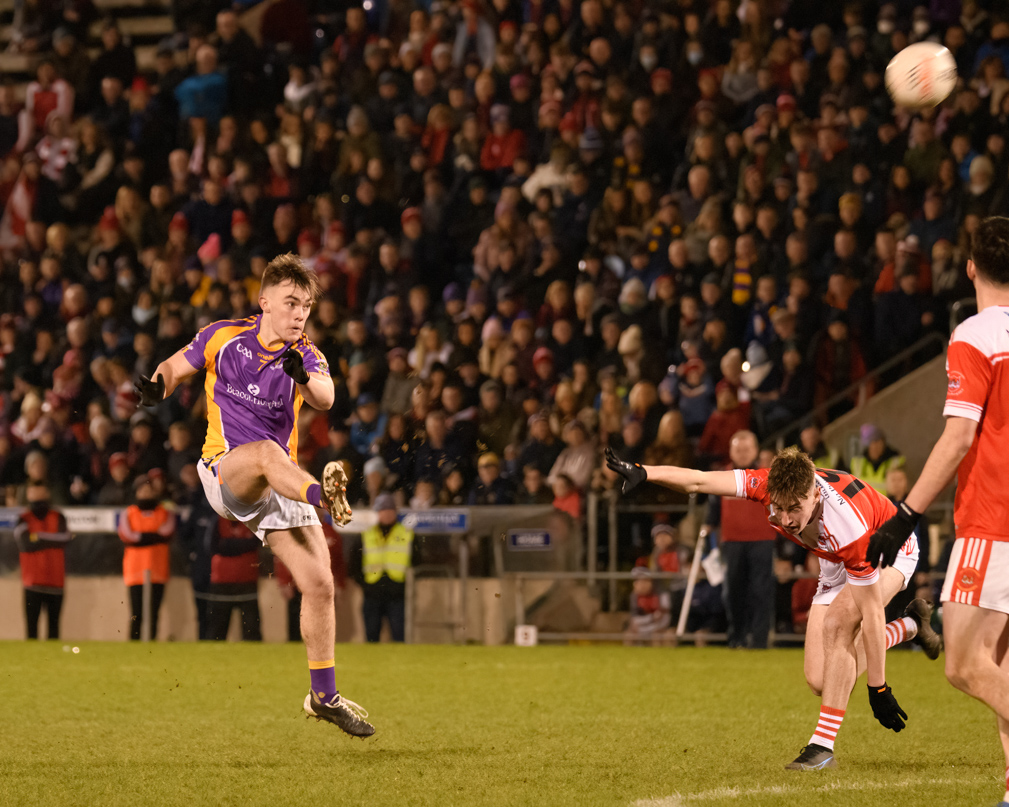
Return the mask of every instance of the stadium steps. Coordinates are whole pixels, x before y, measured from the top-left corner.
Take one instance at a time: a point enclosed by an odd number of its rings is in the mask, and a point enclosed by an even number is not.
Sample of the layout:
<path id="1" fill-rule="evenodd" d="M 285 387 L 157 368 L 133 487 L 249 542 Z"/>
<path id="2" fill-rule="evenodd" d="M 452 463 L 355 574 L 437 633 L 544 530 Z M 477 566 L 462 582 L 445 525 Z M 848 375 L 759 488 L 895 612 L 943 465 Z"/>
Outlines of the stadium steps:
<path id="1" fill-rule="evenodd" d="M 905 456 L 910 477 L 914 480 L 919 475 L 930 452 L 945 426 L 942 412 L 947 387 L 945 352 L 877 392 L 862 405 L 843 415 L 824 428 L 823 438 L 827 446 L 837 451 L 841 457 L 850 457 L 862 453 L 859 443 L 859 430 L 864 423 L 874 423 L 884 432 L 888 443 Z"/>
<path id="2" fill-rule="evenodd" d="M 568 580 L 558 580 L 543 595 L 529 605 L 526 612 L 527 623 L 537 626 L 540 631 L 565 633 L 589 630 L 597 616 L 601 611 L 601 604 L 587 584 Z"/>
<path id="3" fill-rule="evenodd" d="M 170 0 L 95 0 L 95 4 L 101 14 L 114 16 L 117 20 L 126 42 L 134 47 L 138 68 L 143 71 L 154 70 L 157 43 L 174 33 Z M 13 33 L 13 12 L 9 10 L 0 11 L 0 73 L 14 80 L 19 100 L 23 100 L 27 83 L 33 79 L 36 66 L 44 54 L 23 54 L 6 52 Z M 99 53 L 101 45 L 100 37 L 101 23 L 97 21 L 90 27 L 87 45 L 92 58 Z"/>

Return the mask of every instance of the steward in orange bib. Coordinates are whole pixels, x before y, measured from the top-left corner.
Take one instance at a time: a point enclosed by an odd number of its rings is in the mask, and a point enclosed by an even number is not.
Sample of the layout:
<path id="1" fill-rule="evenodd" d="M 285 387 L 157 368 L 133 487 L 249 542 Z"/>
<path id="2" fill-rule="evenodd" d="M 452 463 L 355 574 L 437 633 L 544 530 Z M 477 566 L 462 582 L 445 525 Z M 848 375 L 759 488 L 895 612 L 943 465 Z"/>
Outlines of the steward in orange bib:
<path id="1" fill-rule="evenodd" d="M 158 616 L 165 586 L 170 574 L 170 561 L 169 543 L 176 528 L 176 515 L 157 502 L 154 490 L 147 476 L 141 475 L 134 483 L 136 502 L 120 514 L 118 528 L 119 536 L 126 546 L 123 561 L 124 584 L 129 588 L 132 614 L 130 626 L 130 639 L 139 641 L 141 631 L 144 573 L 149 570 L 151 583 L 151 639 L 157 635 Z"/>
<path id="2" fill-rule="evenodd" d="M 21 514 L 14 531 L 14 536 L 19 549 L 19 558 L 24 592 L 28 639 L 38 638 L 38 627 L 42 606 L 46 605 L 49 639 L 59 639 L 59 620 L 63 597 L 65 564 L 64 559 L 64 546 L 71 538 L 63 515 L 50 507 L 50 494 L 47 485 L 39 483 L 29 483 L 26 493 L 29 509 Z"/>

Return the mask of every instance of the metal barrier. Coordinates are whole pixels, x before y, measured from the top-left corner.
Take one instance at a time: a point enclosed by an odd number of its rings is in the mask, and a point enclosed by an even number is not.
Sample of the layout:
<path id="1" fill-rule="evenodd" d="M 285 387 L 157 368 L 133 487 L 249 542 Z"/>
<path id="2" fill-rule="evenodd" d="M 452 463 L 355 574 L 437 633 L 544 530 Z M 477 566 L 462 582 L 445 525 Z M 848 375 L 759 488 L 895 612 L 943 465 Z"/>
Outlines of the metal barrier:
<path id="1" fill-rule="evenodd" d="M 651 579 L 659 581 L 665 580 L 684 584 L 685 596 L 674 633 L 677 642 L 691 643 L 700 639 L 706 642 L 723 642 L 727 640 L 727 633 L 692 633 L 685 630 L 689 614 L 691 596 L 696 576 L 693 565 L 690 573 L 652 573 Z M 515 586 L 515 611 L 516 625 L 526 625 L 526 606 L 524 596 L 525 582 L 537 580 L 579 580 L 589 578 L 588 573 L 574 572 L 570 573 L 517 573 L 506 575 L 507 579 L 513 581 Z M 538 640 L 547 642 L 592 641 L 610 642 L 628 640 L 626 633 L 583 632 L 538 632 Z M 803 643 L 805 639 L 805 633 L 777 633 L 772 629 L 769 636 L 769 646 L 779 644 L 792 646 Z M 631 572 L 597 572 L 596 577 L 602 580 L 609 580 L 614 584 L 619 581 L 634 579 Z M 792 582 L 803 579 L 818 579 L 818 574 L 792 571 L 789 575 L 776 578 L 779 582 Z M 945 571 L 928 573 L 928 578 L 933 583 L 944 579 Z M 695 555 L 695 566 L 700 567 L 699 556 Z M 678 586 L 670 590 L 679 590 Z"/>
<path id="2" fill-rule="evenodd" d="M 607 513 L 608 569 L 605 579 L 609 580 L 609 611 L 615 611 L 616 589 L 616 582 L 619 578 L 610 576 L 617 574 L 618 540 L 618 521 L 620 513 L 635 513 L 648 514 L 663 513 L 672 515 L 680 514 L 685 518 L 690 517 L 692 524 L 698 502 L 696 494 L 691 494 L 687 505 L 642 505 L 620 500 L 619 495 L 615 489 L 601 495 L 594 491 L 587 496 L 587 564 L 585 578 L 590 585 L 594 585 L 597 579 L 599 510 L 601 504 L 605 503 Z"/>

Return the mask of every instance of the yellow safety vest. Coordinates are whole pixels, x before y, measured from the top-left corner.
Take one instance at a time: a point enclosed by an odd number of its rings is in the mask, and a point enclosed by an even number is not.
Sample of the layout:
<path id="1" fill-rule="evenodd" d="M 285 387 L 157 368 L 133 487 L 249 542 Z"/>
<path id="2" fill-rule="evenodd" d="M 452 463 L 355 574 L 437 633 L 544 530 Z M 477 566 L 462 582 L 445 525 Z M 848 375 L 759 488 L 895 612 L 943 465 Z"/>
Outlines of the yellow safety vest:
<path id="1" fill-rule="evenodd" d="M 882 494 L 886 495 L 886 477 L 889 470 L 896 467 L 902 467 L 905 463 L 905 457 L 901 455 L 896 455 L 884 461 L 875 469 L 866 456 L 860 455 L 851 459 L 851 470 L 852 474 Z"/>
<path id="2" fill-rule="evenodd" d="M 368 584 L 376 584 L 385 573 L 392 581 L 401 583 L 405 581 L 406 569 L 410 566 L 412 544 L 415 532 L 398 523 L 392 527 L 387 537 L 383 535 L 381 529 L 376 525 L 362 533 L 363 563 L 364 581 Z"/>

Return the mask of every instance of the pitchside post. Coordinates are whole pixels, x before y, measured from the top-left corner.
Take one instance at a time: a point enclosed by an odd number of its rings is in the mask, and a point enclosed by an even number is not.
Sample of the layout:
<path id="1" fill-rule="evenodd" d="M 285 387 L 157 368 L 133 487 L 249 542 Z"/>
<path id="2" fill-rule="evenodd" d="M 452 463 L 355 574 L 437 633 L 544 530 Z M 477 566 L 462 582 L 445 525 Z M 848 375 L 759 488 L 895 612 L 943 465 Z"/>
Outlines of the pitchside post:
<path id="1" fill-rule="evenodd" d="M 151 574 L 150 569 L 145 569 L 143 574 L 142 607 L 141 641 L 148 642 L 153 638 L 151 635 L 151 611 L 152 597 Z"/>

